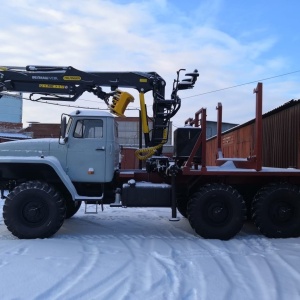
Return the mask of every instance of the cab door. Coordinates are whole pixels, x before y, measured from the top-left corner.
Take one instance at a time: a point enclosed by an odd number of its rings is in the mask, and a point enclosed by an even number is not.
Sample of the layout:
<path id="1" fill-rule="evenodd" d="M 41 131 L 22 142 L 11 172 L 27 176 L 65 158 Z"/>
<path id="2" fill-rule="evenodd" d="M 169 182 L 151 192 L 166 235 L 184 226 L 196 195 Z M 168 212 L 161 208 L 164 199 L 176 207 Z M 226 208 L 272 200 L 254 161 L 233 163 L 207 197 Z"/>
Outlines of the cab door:
<path id="1" fill-rule="evenodd" d="M 106 182 L 106 173 L 105 175 L 106 165 L 107 139 L 105 135 L 106 130 L 105 129 L 107 121 L 106 118 L 96 118 L 94 119 L 76 119 L 73 127 L 73 131 L 69 132 L 68 140 L 67 161 L 67 173 L 73 182 Z"/>

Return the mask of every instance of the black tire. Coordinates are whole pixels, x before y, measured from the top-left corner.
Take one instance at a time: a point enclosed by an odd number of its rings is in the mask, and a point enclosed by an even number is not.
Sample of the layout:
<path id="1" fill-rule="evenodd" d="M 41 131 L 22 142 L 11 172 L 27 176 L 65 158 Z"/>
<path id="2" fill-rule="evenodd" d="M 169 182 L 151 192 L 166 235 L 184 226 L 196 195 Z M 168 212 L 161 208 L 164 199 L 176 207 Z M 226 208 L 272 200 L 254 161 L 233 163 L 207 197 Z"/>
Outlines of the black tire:
<path id="1" fill-rule="evenodd" d="M 46 183 L 38 181 L 28 181 L 14 188 L 12 192 L 7 197 L 3 209 L 3 215 L 4 221 L 8 229 L 12 234 L 21 239 L 48 238 L 57 232 L 64 222 L 66 209 L 64 201 L 60 194 L 51 186 Z"/>
<path id="2" fill-rule="evenodd" d="M 185 192 L 182 190 L 178 191 L 176 194 L 177 209 L 181 215 L 187 218 L 187 208 L 188 198 L 187 191 Z"/>
<path id="3" fill-rule="evenodd" d="M 298 186 L 286 183 L 282 183 L 280 184 L 271 184 L 264 187 L 260 190 L 258 192 L 254 198 L 252 206 L 252 217 L 256 226 L 263 235 L 270 238 L 279 238 L 300 237 L 300 191 Z"/>
<path id="4" fill-rule="evenodd" d="M 74 201 L 69 197 L 65 197 L 66 207 L 66 214 L 65 218 L 68 219 L 75 215 L 77 213 L 81 206 L 82 201 Z"/>
<path id="5" fill-rule="evenodd" d="M 246 217 L 246 208 L 245 203 L 241 195 L 234 189 L 230 186 L 222 184 L 209 184 L 204 186 L 198 191 L 191 195 L 188 205 L 188 218 L 191 225 L 194 229 L 196 233 L 205 238 L 227 240 L 235 236 L 242 228 Z"/>

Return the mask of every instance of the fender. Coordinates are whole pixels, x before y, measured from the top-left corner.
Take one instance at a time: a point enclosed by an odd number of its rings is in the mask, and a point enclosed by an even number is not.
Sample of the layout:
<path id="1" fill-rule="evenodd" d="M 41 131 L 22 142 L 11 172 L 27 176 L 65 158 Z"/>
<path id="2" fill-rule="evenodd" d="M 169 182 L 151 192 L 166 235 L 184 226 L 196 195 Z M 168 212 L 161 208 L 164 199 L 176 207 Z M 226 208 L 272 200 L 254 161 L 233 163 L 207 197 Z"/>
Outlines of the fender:
<path id="1" fill-rule="evenodd" d="M 59 178 L 69 192 L 72 197 L 73 201 L 84 201 L 89 200 L 98 201 L 102 199 L 103 195 L 96 197 L 80 196 L 77 192 L 75 187 L 69 177 L 63 169 L 59 161 L 56 157 L 50 156 L 41 156 L 34 156 L 29 157 L 21 156 L 15 157 L 17 156 L 4 156 L 0 157 L 0 177 L 5 178 L 5 173 L 9 173 L 10 166 L 15 165 L 28 165 L 29 169 L 31 164 L 31 166 L 46 165 L 50 167 L 55 173 Z"/>

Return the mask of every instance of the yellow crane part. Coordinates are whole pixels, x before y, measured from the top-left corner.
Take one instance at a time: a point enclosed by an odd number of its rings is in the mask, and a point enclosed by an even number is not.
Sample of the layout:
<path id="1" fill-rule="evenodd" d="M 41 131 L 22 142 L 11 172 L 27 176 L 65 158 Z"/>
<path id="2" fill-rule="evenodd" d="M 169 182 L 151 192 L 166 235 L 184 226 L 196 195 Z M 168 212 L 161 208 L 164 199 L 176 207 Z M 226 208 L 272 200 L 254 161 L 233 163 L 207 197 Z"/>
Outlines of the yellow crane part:
<path id="1" fill-rule="evenodd" d="M 130 93 L 121 91 L 122 90 L 117 89 L 115 94 L 114 95 L 112 100 L 112 104 L 110 105 L 110 109 L 112 113 L 118 115 L 116 116 L 125 117 L 124 113 L 129 103 L 134 101 L 134 98 Z"/>
<path id="2" fill-rule="evenodd" d="M 135 151 L 135 156 L 140 160 L 145 160 L 151 157 L 155 152 L 157 150 L 163 146 L 167 141 L 167 136 L 168 132 L 167 129 L 164 129 L 163 134 L 163 138 L 161 143 L 155 146 L 147 148 L 139 149 Z"/>
<path id="3" fill-rule="evenodd" d="M 149 134 L 149 128 L 147 119 L 147 115 L 145 103 L 144 93 L 139 93 L 140 103 L 141 114 L 142 128 L 143 133 Z"/>

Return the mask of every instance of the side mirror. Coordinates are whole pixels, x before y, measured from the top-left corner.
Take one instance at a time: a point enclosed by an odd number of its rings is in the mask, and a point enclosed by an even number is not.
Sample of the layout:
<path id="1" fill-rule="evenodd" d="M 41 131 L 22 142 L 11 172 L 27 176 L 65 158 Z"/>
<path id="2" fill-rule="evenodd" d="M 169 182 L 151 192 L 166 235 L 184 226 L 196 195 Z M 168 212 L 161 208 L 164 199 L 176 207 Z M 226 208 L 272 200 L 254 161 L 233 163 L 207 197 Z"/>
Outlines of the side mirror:
<path id="1" fill-rule="evenodd" d="M 60 137 L 64 139 L 65 139 L 66 135 L 66 128 L 67 124 L 66 120 L 66 116 L 62 116 L 61 120 L 60 131 Z"/>

